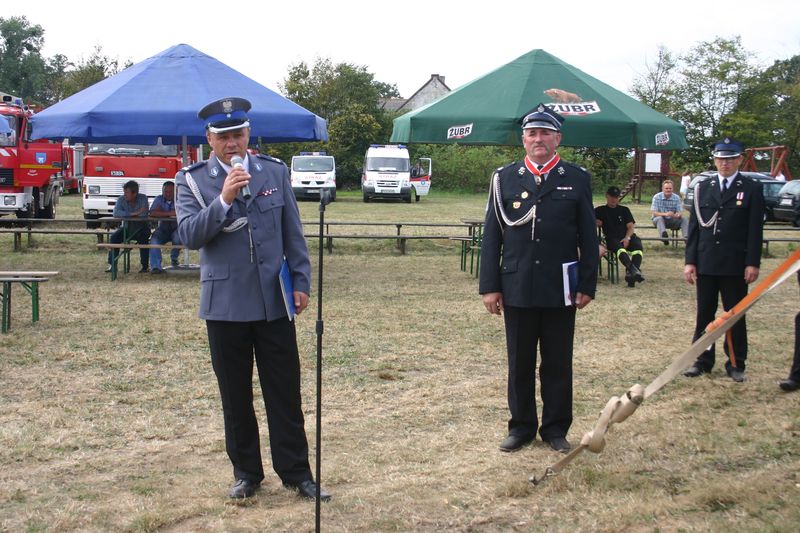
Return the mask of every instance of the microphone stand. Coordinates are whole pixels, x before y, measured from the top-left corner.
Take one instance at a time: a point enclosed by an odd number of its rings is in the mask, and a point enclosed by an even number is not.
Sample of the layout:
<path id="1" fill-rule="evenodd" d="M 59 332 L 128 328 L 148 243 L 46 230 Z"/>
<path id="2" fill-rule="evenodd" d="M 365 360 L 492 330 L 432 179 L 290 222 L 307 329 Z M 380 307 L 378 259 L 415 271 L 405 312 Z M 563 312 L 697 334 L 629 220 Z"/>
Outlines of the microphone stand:
<path id="1" fill-rule="evenodd" d="M 325 206 L 331 202 L 330 191 L 321 189 L 320 193 L 319 216 L 319 244 L 318 267 L 318 297 L 316 331 L 317 338 L 316 387 L 316 491 L 315 514 L 315 532 L 320 533 L 321 495 L 321 411 L 322 395 L 321 391 L 322 385 L 322 337 L 324 329 L 324 322 L 322 316 L 323 265 L 324 237 L 324 220 Z"/>

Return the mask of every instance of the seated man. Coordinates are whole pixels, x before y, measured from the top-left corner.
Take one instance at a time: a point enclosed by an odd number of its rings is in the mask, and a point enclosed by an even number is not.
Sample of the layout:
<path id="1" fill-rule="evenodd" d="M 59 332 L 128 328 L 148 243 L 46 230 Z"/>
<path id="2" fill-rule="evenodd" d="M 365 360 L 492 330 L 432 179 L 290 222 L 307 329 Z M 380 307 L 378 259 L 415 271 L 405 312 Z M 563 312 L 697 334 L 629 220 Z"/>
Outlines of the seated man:
<path id="1" fill-rule="evenodd" d="M 688 218 L 682 216 L 682 202 L 680 196 L 673 193 L 674 186 L 672 180 L 665 180 L 662 184 L 662 191 L 653 196 L 651 207 L 652 215 L 652 220 L 662 238 L 665 245 L 669 245 L 668 234 L 667 229 L 676 229 L 680 228 L 682 236 L 685 240 L 688 232 Z"/>
<path id="2" fill-rule="evenodd" d="M 626 281 L 629 287 L 634 287 L 636 282 L 643 282 L 644 278 L 640 270 L 643 254 L 643 249 L 641 241 L 635 234 L 635 221 L 630 211 L 627 207 L 619 205 L 620 189 L 615 186 L 610 186 L 606 193 L 606 205 L 595 208 L 596 223 L 602 230 L 605 239 L 608 252 L 617 254 L 618 261 L 626 267 Z"/>
<path id="3" fill-rule="evenodd" d="M 117 199 L 113 212 L 113 218 L 147 218 L 149 214 L 149 209 L 147 197 L 139 192 L 139 185 L 135 180 L 130 180 L 123 185 L 123 195 Z M 147 222 L 124 221 L 120 227 L 111 234 L 108 242 L 119 245 L 126 238 L 128 242 L 134 241 L 140 244 L 147 244 L 150 236 L 150 229 Z M 147 249 L 140 249 L 141 274 L 147 272 L 149 263 L 149 254 Z M 107 272 L 111 272 L 111 265 L 119 254 L 119 250 L 110 250 L 108 256 L 109 266 Z"/>
<path id="4" fill-rule="evenodd" d="M 174 182 L 168 181 L 163 184 L 162 189 L 162 194 L 155 198 L 150 210 L 150 217 L 159 218 L 176 218 L 174 198 L 175 187 Z M 179 246 L 181 243 L 177 233 L 177 222 L 169 220 L 160 221 L 150 240 L 150 244 L 164 244 L 171 242 Z M 155 248 L 150 250 L 150 265 L 152 274 L 161 274 L 165 272 L 161 267 L 162 261 L 162 254 L 160 249 Z M 171 263 L 173 267 L 178 266 L 178 259 L 180 252 L 180 248 L 173 248 L 171 251 Z"/>

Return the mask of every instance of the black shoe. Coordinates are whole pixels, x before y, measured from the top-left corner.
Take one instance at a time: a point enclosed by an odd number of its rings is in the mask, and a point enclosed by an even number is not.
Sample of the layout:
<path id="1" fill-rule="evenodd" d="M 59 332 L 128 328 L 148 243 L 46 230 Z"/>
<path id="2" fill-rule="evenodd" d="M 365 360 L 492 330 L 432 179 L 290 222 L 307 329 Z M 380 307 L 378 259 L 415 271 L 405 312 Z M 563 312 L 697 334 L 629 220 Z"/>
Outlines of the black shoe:
<path id="1" fill-rule="evenodd" d="M 171 264 L 172 267 L 175 268 L 179 267 L 180 266 L 179 261 L 172 261 Z"/>
<path id="2" fill-rule="evenodd" d="M 513 452 L 517 451 L 534 440 L 535 437 L 526 437 L 514 435 L 508 435 L 502 442 L 499 447 L 500 451 L 507 452 Z"/>
<path id="3" fill-rule="evenodd" d="M 558 452 L 566 454 L 571 450 L 571 446 L 565 437 L 553 437 L 544 441 L 549 444 L 552 449 Z"/>
<path id="4" fill-rule="evenodd" d="M 106 273 L 108 273 L 112 272 L 112 267 L 110 264 L 105 270 Z"/>
<path id="5" fill-rule="evenodd" d="M 640 269 L 633 265 L 632 264 L 629 270 L 635 282 L 641 282 L 645 281 L 645 279 L 640 270 Z"/>
<path id="6" fill-rule="evenodd" d="M 149 267 L 145 266 L 142 266 L 140 270 L 139 269 L 139 273 L 145 273 L 149 272 Z"/>
<path id="7" fill-rule="evenodd" d="M 634 287 L 635 285 L 635 280 L 633 275 L 629 272 L 627 272 L 625 276 L 625 280 L 627 284 L 628 287 Z"/>
<path id="8" fill-rule="evenodd" d="M 157 274 L 155 275 L 161 274 L 165 274 L 165 270 L 158 268 L 154 268 L 149 272 L 152 274 Z"/>
<path id="9" fill-rule="evenodd" d="M 668 246 L 670 243 L 669 239 L 669 235 L 667 231 L 663 231 L 661 234 L 663 244 Z"/>
<path id="10" fill-rule="evenodd" d="M 240 499 L 252 497 L 260 485 L 260 483 L 245 479 L 238 479 L 234 485 L 230 489 L 228 496 L 233 499 Z"/>
<path id="11" fill-rule="evenodd" d="M 782 380 L 778 383 L 781 389 L 787 392 L 797 391 L 800 387 L 800 382 L 794 380 L 790 378 Z"/>
<path id="12" fill-rule="evenodd" d="M 296 490 L 301 497 L 309 499 L 316 499 L 317 484 L 312 480 L 308 479 L 298 484 L 283 482 L 284 487 L 291 489 Z M 320 501 L 328 501 L 331 499 L 331 495 L 326 491 L 320 487 Z"/>
<path id="13" fill-rule="evenodd" d="M 700 367 L 695 364 L 683 372 L 683 375 L 687 377 L 691 377 L 691 378 L 700 376 L 702 374 L 710 372 Z"/>
<path id="14" fill-rule="evenodd" d="M 745 376 L 744 371 L 737 368 L 731 367 L 726 367 L 727 374 L 733 381 L 738 382 L 745 382 Z"/>

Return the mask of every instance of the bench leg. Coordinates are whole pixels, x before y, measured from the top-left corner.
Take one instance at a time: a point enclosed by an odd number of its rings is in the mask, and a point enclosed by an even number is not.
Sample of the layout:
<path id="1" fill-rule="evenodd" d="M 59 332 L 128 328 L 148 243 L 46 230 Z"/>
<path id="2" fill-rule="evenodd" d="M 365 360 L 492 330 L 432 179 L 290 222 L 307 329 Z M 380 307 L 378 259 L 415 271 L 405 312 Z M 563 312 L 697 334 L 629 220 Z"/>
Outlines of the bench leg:
<path id="1" fill-rule="evenodd" d="M 1 329 L 2 333 L 7 333 L 10 328 L 11 302 L 11 282 L 3 282 L 2 299 L 2 325 Z"/>
<path id="2" fill-rule="evenodd" d="M 405 255 L 406 251 L 406 243 L 407 239 L 401 238 L 403 239 L 399 239 L 400 249 L 402 255 Z"/>
<path id="3" fill-rule="evenodd" d="M 39 284 L 37 280 L 31 283 L 29 290 L 32 300 L 32 323 L 38 322 L 39 318 Z"/>

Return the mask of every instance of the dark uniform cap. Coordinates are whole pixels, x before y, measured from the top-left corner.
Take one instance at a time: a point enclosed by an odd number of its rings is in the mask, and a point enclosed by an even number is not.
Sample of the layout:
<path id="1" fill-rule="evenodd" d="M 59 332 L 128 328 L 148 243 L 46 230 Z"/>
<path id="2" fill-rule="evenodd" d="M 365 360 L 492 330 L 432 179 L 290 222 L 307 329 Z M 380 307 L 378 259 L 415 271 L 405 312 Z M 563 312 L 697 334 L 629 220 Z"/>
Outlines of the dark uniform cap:
<path id="1" fill-rule="evenodd" d="M 540 102 L 536 107 L 522 118 L 522 129 L 539 128 L 548 129 L 559 132 L 564 121 L 564 118 L 552 109 Z"/>
<path id="2" fill-rule="evenodd" d="M 226 97 L 210 103 L 203 107 L 198 113 L 198 117 L 204 121 L 206 129 L 213 133 L 219 133 L 240 128 L 249 127 L 249 123 L 247 113 L 251 108 L 251 104 L 247 99 L 236 97 Z"/>
<path id="3" fill-rule="evenodd" d="M 734 158 L 740 156 L 744 150 L 743 144 L 730 138 L 726 138 L 717 142 L 714 146 L 712 154 L 714 158 Z"/>
<path id="4" fill-rule="evenodd" d="M 615 186 L 612 186 L 607 189 L 606 194 L 613 197 L 618 197 L 622 194 L 619 188 Z"/>

